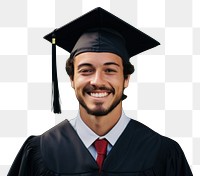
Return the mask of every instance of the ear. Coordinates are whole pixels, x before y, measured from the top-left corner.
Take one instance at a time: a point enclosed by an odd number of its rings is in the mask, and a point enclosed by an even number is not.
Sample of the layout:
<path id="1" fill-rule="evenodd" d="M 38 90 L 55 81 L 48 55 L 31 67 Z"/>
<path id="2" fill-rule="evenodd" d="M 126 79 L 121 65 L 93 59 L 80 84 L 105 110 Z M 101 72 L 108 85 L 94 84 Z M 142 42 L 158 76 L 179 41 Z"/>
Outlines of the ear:
<path id="1" fill-rule="evenodd" d="M 129 84 L 130 76 L 129 74 L 128 76 L 124 81 L 124 88 L 127 88 Z"/>
<path id="2" fill-rule="evenodd" d="M 74 90 L 75 85 L 74 87 L 74 80 L 72 76 L 70 76 L 70 80 L 71 86 Z"/>

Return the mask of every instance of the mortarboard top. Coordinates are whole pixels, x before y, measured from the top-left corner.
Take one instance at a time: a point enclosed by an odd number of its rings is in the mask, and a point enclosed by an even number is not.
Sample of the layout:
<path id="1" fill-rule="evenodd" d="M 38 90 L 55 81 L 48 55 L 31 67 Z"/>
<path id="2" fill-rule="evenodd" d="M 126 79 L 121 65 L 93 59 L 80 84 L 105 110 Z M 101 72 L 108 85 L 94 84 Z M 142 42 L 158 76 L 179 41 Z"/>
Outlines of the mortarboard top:
<path id="1" fill-rule="evenodd" d="M 72 53 L 76 52 L 77 46 L 84 52 L 91 51 L 96 45 L 94 47 L 93 41 L 91 41 L 94 36 L 98 35 L 97 37 L 101 36 L 105 47 L 97 51 L 98 52 L 104 52 L 106 47 L 106 52 L 113 52 L 121 56 L 123 60 L 129 60 L 133 56 L 152 48 L 160 44 L 160 43 L 146 34 L 129 24 L 107 11 L 99 7 L 98 7 L 63 26 L 55 30 L 44 37 L 47 41 L 52 42 L 52 75 L 53 91 L 52 93 L 54 98 L 53 103 L 54 113 L 60 113 L 59 94 L 57 77 L 56 58 L 56 45 L 62 48 L 72 54 Z M 91 48 L 87 50 L 81 49 L 87 45 Z M 123 38 L 123 43 L 121 39 L 117 43 L 115 38 Z M 93 31 L 92 36 L 87 34 L 91 29 Z M 94 34 L 95 30 L 100 31 L 100 32 Z M 102 31 L 101 29 L 105 29 L 107 34 L 105 34 L 105 30 Z M 110 41 L 115 47 L 111 46 Z M 81 37 L 86 34 L 86 37 Z M 110 40 L 107 44 L 107 39 Z M 100 42 L 97 45 L 100 46 Z M 122 57 L 125 56 L 125 58 Z"/>
<path id="2" fill-rule="evenodd" d="M 98 7 L 74 20 L 71 22 L 57 29 L 44 37 L 48 41 L 52 42 L 52 35 L 56 35 L 56 45 L 71 53 L 71 52 L 77 41 L 82 34 L 89 29 L 96 28 L 109 28 L 114 30 L 120 33 L 124 38 L 126 42 L 126 46 L 129 56 L 131 57 L 146 50 L 150 49 L 160 44 L 159 43 L 159 42 L 132 26 L 109 12 L 99 7 Z"/>

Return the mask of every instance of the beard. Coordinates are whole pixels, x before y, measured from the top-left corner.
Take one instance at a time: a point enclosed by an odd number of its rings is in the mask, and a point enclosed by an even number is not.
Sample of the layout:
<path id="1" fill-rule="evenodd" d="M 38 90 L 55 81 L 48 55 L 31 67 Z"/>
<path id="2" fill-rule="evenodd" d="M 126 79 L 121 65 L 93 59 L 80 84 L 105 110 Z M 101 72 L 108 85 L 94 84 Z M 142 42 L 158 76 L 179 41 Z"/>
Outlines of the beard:
<path id="1" fill-rule="evenodd" d="M 78 100 L 80 105 L 85 109 L 88 114 L 96 116 L 104 116 L 108 114 L 122 101 L 123 92 L 122 90 L 121 96 L 117 97 L 113 103 L 107 108 L 105 108 L 103 107 L 103 103 L 99 102 L 96 102 L 95 104 L 95 108 L 92 109 L 88 107 L 86 103 L 83 99 L 82 97 L 77 96 L 77 100 Z M 86 88 L 84 92 L 88 92 L 89 89 L 91 92 L 91 87 L 87 88 Z M 108 88 L 98 88 L 101 90 L 106 89 L 104 90 L 108 90 Z M 113 89 L 112 91 L 113 95 L 115 92 Z"/>
<path id="2" fill-rule="evenodd" d="M 85 109 L 88 114 L 96 116 L 104 116 L 108 114 L 121 102 L 122 98 L 119 98 L 113 102 L 107 109 L 102 107 L 104 106 L 102 104 L 104 103 L 98 103 L 94 104 L 96 105 L 96 108 L 92 109 L 90 109 L 82 99 L 78 99 L 79 102 L 81 106 Z"/>

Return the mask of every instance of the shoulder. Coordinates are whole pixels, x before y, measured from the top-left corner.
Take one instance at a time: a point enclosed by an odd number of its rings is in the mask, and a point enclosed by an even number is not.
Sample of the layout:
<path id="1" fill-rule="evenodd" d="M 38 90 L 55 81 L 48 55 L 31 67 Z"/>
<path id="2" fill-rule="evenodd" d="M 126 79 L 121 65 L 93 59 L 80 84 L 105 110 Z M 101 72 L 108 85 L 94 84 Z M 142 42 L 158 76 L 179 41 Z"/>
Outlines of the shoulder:
<path id="1" fill-rule="evenodd" d="M 8 176 L 23 175 L 23 176 L 28 175 L 35 175 L 35 176 L 39 175 L 43 173 L 48 173 L 48 171 L 43 162 L 43 161 L 40 148 L 40 137 L 42 136 L 30 136 L 24 143 L 21 148 L 16 157 L 12 165 L 8 174 Z"/>
<path id="2" fill-rule="evenodd" d="M 70 134 L 73 134 L 74 133 L 74 129 L 70 124 L 68 120 L 65 120 L 61 122 L 50 129 L 42 134 L 41 137 L 41 146 L 47 145 L 48 146 L 54 145 L 59 143 L 61 139 L 65 139 L 69 138 Z"/>
<path id="3" fill-rule="evenodd" d="M 70 125 L 67 125 L 70 123 L 66 120 L 65 120 L 60 123 L 56 125 L 42 134 L 37 136 L 33 135 L 28 137 L 22 146 L 21 149 L 22 150 L 29 148 L 40 146 L 41 139 L 44 138 L 48 138 L 48 137 L 50 138 L 54 136 L 56 136 L 60 134 L 64 131 L 68 129 Z"/>
<path id="4" fill-rule="evenodd" d="M 174 147 L 178 148 L 180 147 L 178 143 L 172 139 L 168 137 L 162 135 L 155 131 L 149 127 L 138 121 L 131 119 L 129 126 L 131 132 L 132 131 L 133 136 L 135 134 L 136 134 L 142 138 L 154 137 L 155 139 L 160 140 L 163 146 L 166 146 L 163 148 L 174 148 Z"/>
<path id="5" fill-rule="evenodd" d="M 174 156 L 182 156 L 183 154 L 183 152 L 180 146 L 177 142 L 170 138 L 162 135 L 156 132 L 150 128 L 143 124 L 135 120 L 131 120 L 128 129 L 129 127 L 129 132 L 133 137 L 133 143 L 135 144 L 136 142 L 141 145 L 145 145 L 146 147 L 144 148 L 149 148 L 153 151 L 157 151 L 156 152 L 160 158 L 164 158 Z"/>
<path id="6" fill-rule="evenodd" d="M 171 158 L 178 159 L 184 157 L 184 153 L 180 145 L 174 140 L 168 137 L 163 136 L 162 139 L 161 154 L 166 158 Z"/>
<path id="7" fill-rule="evenodd" d="M 69 121 L 65 119 L 66 120 L 64 120 L 51 128 L 43 133 L 42 135 L 45 135 L 49 133 L 53 133 L 58 132 L 62 130 L 63 130 L 63 128 L 67 127 L 65 126 L 69 124 Z"/>
<path id="8" fill-rule="evenodd" d="M 150 128 L 142 123 L 138 121 L 131 119 L 127 127 L 130 134 L 138 138 L 138 140 L 149 141 L 149 139 L 154 140 L 162 140 L 162 135 L 161 135 Z"/>
<path id="9" fill-rule="evenodd" d="M 15 160 L 13 167 L 13 168 L 15 168 L 10 170 L 14 170 L 21 165 L 26 166 L 27 164 L 30 165 L 29 169 L 26 171 L 24 171 L 25 173 L 30 172 L 34 173 L 34 175 L 50 173 L 51 171 L 50 167 L 48 163 L 52 160 L 51 156 L 55 156 L 56 159 L 56 156 L 56 155 L 61 148 L 62 150 L 62 144 L 64 143 L 63 141 L 67 140 L 67 136 L 70 135 L 70 131 L 74 128 L 70 126 L 68 121 L 66 120 L 65 120 L 63 121 L 52 128 L 48 130 L 41 135 L 28 137 L 21 148 Z M 13 173 L 15 172 L 17 171 L 13 171 Z M 58 160 L 54 159 L 56 161 Z"/>

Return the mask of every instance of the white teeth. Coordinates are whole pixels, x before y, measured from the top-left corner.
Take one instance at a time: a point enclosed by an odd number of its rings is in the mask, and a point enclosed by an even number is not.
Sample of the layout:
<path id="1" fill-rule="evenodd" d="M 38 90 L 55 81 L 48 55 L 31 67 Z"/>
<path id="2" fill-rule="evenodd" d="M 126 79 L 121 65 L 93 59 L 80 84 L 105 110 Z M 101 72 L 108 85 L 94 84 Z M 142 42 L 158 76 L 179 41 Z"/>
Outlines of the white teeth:
<path id="1" fill-rule="evenodd" d="M 109 94 L 106 92 L 104 93 L 92 93 L 90 94 L 92 97 L 103 98 L 101 97 L 105 97 Z"/>

